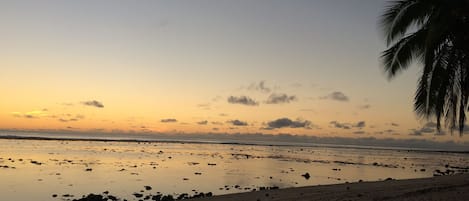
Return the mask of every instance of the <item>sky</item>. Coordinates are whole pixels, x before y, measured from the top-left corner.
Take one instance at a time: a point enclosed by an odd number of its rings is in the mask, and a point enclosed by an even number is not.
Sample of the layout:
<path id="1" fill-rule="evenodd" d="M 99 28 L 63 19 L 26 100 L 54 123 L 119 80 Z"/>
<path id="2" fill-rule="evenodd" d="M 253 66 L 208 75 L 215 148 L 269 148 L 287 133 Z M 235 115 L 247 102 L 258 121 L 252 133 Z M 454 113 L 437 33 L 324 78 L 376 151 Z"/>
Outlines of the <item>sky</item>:
<path id="1" fill-rule="evenodd" d="M 384 74 L 379 56 L 386 48 L 378 21 L 386 5 L 385 0 L 291 0 L 250 0 L 230 1 L 226 0 L 168 1 L 110 1 L 6 1 L 0 1 L 0 71 L 0 130 L 138 133 L 256 133 L 276 134 L 281 133 L 314 136 L 362 137 L 469 141 L 468 137 L 446 132 L 436 134 L 434 123 L 417 117 L 413 111 L 413 97 L 420 69 L 417 64 L 390 81 Z"/>

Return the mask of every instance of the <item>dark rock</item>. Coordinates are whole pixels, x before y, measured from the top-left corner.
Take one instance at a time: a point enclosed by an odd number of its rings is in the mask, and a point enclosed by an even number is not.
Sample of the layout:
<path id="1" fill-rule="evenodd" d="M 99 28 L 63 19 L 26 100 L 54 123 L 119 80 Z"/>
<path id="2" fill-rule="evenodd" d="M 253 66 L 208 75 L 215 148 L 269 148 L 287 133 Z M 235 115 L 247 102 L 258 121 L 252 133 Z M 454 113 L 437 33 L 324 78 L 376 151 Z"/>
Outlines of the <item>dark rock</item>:
<path id="1" fill-rule="evenodd" d="M 150 186 L 144 186 L 145 190 L 150 191 L 148 190 L 152 190 L 152 187 Z"/>
<path id="2" fill-rule="evenodd" d="M 306 174 L 300 175 L 302 176 L 306 179 L 309 179 L 310 178 L 310 174 L 308 173 L 304 173 Z"/>
<path id="3" fill-rule="evenodd" d="M 38 165 L 42 165 L 42 163 L 37 161 L 32 160 L 31 163 L 34 164 Z"/>
<path id="4" fill-rule="evenodd" d="M 186 193 L 182 193 L 184 194 L 180 194 L 177 198 L 177 200 L 188 199 L 189 197 L 190 196 Z"/>
<path id="5" fill-rule="evenodd" d="M 143 194 L 139 193 L 133 193 L 133 194 L 136 198 L 140 198 L 143 197 Z"/>
<path id="6" fill-rule="evenodd" d="M 156 201 L 160 201 L 162 196 L 163 195 L 153 195 L 151 199 L 152 200 Z"/>
<path id="7" fill-rule="evenodd" d="M 162 197 L 161 200 L 162 201 L 174 201 L 174 199 L 172 195 L 166 195 Z"/>
<path id="8" fill-rule="evenodd" d="M 103 195 L 90 194 L 88 195 L 87 196 L 80 199 L 74 199 L 74 201 L 106 201 L 109 199 L 102 196 Z"/>

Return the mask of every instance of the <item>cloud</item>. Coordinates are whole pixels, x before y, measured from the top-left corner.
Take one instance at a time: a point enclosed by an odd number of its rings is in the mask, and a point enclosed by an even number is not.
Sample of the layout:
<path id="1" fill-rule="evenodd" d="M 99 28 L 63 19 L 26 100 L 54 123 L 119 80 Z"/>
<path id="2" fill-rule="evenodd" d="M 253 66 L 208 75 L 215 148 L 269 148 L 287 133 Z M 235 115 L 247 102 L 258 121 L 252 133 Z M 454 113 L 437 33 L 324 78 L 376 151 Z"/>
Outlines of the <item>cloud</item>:
<path id="1" fill-rule="evenodd" d="M 231 120 L 226 122 L 229 123 L 230 123 L 234 126 L 247 126 L 248 124 L 247 122 L 238 120 L 237 119 L 235 120 Z"/>
<path id="2" fill-rule="evenodd" d="M 392 122 L 391 121 L 390 125 L 395 127 L 399 127 L 399 124 Z"/>
<path id="3" fill-rule="evenodd" d="M 222 100 L 222 96 L 216 95 L 218 96 L 216 96 L 210 100 L 214 101 L 212 102 L 217 102 L 221 100 Z"/>
<path id="4" fill-rule="evenodd" d="M 83 115 L 76 115 L 74 116 L 70 114 L 64 114 L 59 117 L 55 117 L 53 118 L 58 118 L 58 121 L 66 123 L 64 122 L 71 122 L 78 121 L 85 118 Z"/>
<path id="5" fill-rule="evenodd" d="M 297 100 L 296 96 L 289 96 L 286 94 L 280 94 L 272 93 L 268 98 L 266 102 L 268 104 L 277 104 L 290 103 L 291 101 L 295 101 Z"/>
<path id="6" fill-rule="evenodd" d="M 271 88 L 270 88 L 265 85 L 265 81 L 261 81 L 258 83 L 253 83 L 249 86 L 248 87 L 247 89 L 253 91 L 259 91 L 265 93 L 269 93 L 271 92 Z"/>
<path id="7" fill-rule="evenodd" d="M 173 118 L 168 118 L 166 119 L 161 119 L 161 121 L 159 122 L 166 123 L 170 123 L 177 122 L 177 120 Z"/>
<path id="8" fill-rule="evenodd" d="M 216 121 L 212 121 L 211 124 L 216 125 L 223 125 L 223 123 L 221 122 Z"/>
<path id="9" fill-rule="evenodd" d="M 101 102 L 94 100 L 90 101 L 86 101 L 82 102 L 83 105 L 95 107 L 100 108 L 104 108 L 104 106 Z"/>
<path id="10" fill-rule="evenodd" d="M 445 135 L 445 132 L 440 131 L 439 133 L 436 128 L 437 124 L 433 122 L 426 122 L 421 128 L 417 129 L 411 129 L 411 133 L 408 135 L 417 136 L 421 136 L 424 134 L 432 134 L 432 133 L 436 135 Z"/>
<path id="11" fill-rule="evenodd" d="M 359 109 L 366 110 L 364 109 L 368 109 L 372 106 L 369 104 L 363 104 L 365 105 L 361 105 L 360 104 Z"/>
<path id="12" fill-rule="evenodd" d="M 365 121 L 360 121 L 356 123 L 355 127 L 360 128 L 366 127 L 364 126 L 366 125 Z"/>
<path id="13" fill-rule="evenodd" d="M 59 103 L 60 105 L 65 106 L 75 106 L 73 105 L 75 104 L 66 102 L 64 103 Z"/>
<path id="14" fill-rule="evenodd" d="M 202 104 L 197 104 L 197 107 L 205 110 L 210 110 L 211 106 L 211 104 L 209 103 L 206 103 Z"/>
<path id="15" fill-rule="evenodd" d="M 351 127 L 351 125 L 347 123 L 341 123 L 337 121 L 331 121 L 330 124 L 331 124 L 336 128 L 346 129 L 350 129 Z"/>
<path id="16" fill-rule="evenodd" d="M 422 136 L 422 132 L 420 130 L 412 129 L 411 130 L 412 132 L 408 135 L 415 136 Z"/>
<path id="17" fill-rule="evenodd" d="M 207 125 L 208 121 L 206 120 L 202 121 L 197 122 L 197 124 L 202 125 Z"/>
<path id="18" fill-rule="evenodd" d="M 349 98 L 342 92 L 336 91 L 326 96 L 320 97 L 322 99 L 330 99 L 338 101 L 347 102 L 349 101 Z"/>
<path id="19" fill-rule="evenodd" d="M 310 129 L 311 127 L 311 122 L 306 120 L 304 121 L 298 120 L 294 121 L 288 118 L 281 118 L 274 120 L 267 123 L 267 127 L 263 129 L 272 130 L 270 129 L 289 128 L 305 128 Z"/>
<path id="20" fill-rule="evenodd" d="M 352 127 L 358 128 L 360 129 L 365 127 L 366 126 L 366 122 L 364 121 L 360 121 L 354 124 L 350 123 L 341 123 L 337 121 L 332 121 L 328 124 L 331 124 L 333 127 L 338 128 L 345 129 L 349 129 L 354 128 Z"/>
<path id="21" fill-rule="evenodd" d="M 48 116 L 47 114 L 47 110 L 41 109 L 43 110 L 35 110 L 24 113 L 18 112 L 12 112 L 11 114 L 15 117 L 19 118 L 34 119 L 39 119 L 37 118 Z"/>
<path id="22" fill-rule="evenodd" d="M 232 104 L 240 104 L 250 106 L 257 106 L 259 103 L 252 99 L 246 96 L 241 96 L 237 97 L 233 96 L 231 96 L 228 98 L 228 102 Z"/>

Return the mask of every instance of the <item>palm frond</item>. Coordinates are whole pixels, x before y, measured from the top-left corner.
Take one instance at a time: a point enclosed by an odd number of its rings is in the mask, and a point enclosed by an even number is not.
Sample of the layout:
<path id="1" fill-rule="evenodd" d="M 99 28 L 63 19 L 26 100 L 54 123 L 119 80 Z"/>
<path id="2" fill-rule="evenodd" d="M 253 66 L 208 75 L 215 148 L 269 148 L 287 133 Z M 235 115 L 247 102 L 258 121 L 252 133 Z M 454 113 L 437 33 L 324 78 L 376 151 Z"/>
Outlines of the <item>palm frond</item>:
<path id="1" fill-rule="evenodd" d="M 391 47 L 383 52 L 381 56 L 384 65 L 384 69 L 389 79 L 395 76 L 399 72 L 406 69 L 410 63 L 414 58 L 421 57 L 423 54 L 425 41 L 426 41 L 427 29 L 421 29 L 415 33 L 406 37 L 402 39 Z"/>

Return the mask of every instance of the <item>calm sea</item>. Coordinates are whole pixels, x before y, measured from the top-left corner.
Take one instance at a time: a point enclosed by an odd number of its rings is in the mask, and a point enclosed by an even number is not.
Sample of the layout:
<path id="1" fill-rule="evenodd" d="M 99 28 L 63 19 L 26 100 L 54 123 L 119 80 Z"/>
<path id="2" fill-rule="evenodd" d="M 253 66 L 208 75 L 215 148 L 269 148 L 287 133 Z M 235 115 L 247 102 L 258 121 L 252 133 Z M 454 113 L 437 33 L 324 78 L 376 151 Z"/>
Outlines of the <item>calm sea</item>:
<path id="1" fill-rule="evenodd" d="M 187 142 L 180 141 L 160 142 L 104 141 L 38 140 L 11 139 L 0 139 L 0 193 L 5 200 L 27 201 L 32 200 L 57 200 L 79 198 L 83 195 L 91 193 L 101 193 L 107 191 L 114 195 L 131 200 L 140 200 L 132 194 L 139 193 L 146 195 L 159 193 L 177 195 L 184 193 L 193 194 L 200 192 L 211 192 L 215 194 L 223 194 L 250 191 L 264 187 L 278 187 L 282 188 L 351 182 L 384 180 L 388 178 L 397 179 L 432 177 L 436 171 L 464 171 L 469 164 L 469 154 L 461 153 L 419 151 L 413 150 L 339 146 L 304 146 L 300 144 L 287 144 L 289 146 L 253 144 L 233 144 L 213 141 Z M 309 178 L 303 177 L 308 172 Z M 53 134 L 46 137 L 57 137 Z M 122 138 L 111 138 L 117 140 Z"/>

